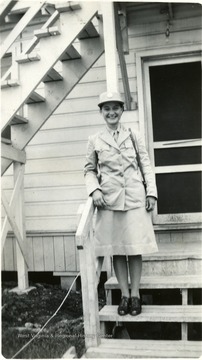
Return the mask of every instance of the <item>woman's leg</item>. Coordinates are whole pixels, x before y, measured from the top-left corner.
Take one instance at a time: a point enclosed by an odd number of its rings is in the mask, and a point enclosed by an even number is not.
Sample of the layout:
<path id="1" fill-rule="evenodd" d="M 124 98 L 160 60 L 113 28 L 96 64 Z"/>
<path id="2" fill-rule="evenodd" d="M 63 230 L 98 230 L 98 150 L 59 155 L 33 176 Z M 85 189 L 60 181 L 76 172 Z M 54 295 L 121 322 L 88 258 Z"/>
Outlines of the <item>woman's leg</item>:
<path id="1" fill-rule="evenodd" d="M 122 256 L 116 255 L 117 256 L 113 256 L 113 264 L 115 272 L 122 294 L 122 296 L 129 297 L 128 275 L 128 270 L 126 256 Z"/>
<path id="2" fill-rule="evenodd" d="M 140 282 L 142 271 L 142 256 L 140 255 L 136 255 L 132 256 L 128 256 L 129 270 L 131 282 L 131 297 L 136 297 L 140 298 L 139 289 Z"/>

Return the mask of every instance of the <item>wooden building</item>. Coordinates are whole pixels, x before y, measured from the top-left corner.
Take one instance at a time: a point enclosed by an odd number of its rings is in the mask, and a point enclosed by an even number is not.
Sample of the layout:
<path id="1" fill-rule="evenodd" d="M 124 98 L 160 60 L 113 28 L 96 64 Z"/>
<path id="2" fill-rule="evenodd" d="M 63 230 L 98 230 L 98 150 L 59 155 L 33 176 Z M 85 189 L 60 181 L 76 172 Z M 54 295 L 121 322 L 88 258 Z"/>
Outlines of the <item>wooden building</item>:
<path id="1" fill-rule="evenodd" d="M 142 288 L 182 288 L 182 310 L 177 309 L 175 315 L 164 314 L 172 322 L 183 312 L 177 321 L 182 322 L 182 346 L 174 352 L 180 357 L 197 357 L 200 353 L 200 343 L 187 342 L 187 322 L 200 322 L 199 308 L 188 305 L 188 289 L 201 288 L 201 166 L 201 142 L 200 138 L 201 122 L 201 7 L 200 3 L 132 2 L 101 2 L 89 1 L 74 2 L 13 0 L 1 2 L 1 60 L 2 174 L 2 216 L 4 220 L 2 234 L 2 271 L 18 271 L 19 288 L 28 287 L 27 271 L 42 272 L 52 272 L 56 276 L 60 276 L 62 286 L 68 286 L 87 260 L 82 253 L 79 264 L 79 254 L 83 248 L 83 231 L 90 230 L 86 223 L 93 214 L 93 205 L 88 201 L 76 236 L 79 206 L 86 203 L 87 197 L 83 175 L 87 137 L 105 126 L 97 108 L 98 95 L 105 90 L 120 90 L 125 100 L 123 123 L 134 129 L 139 129 L 143 136 L 155 171 L 159 197 L 157 208 L 152 216 L 160 253 L 144 258 Z M 93 339 L 87 338 L 88 357 L 100 357 L 100 337 L 95 335 Z M 94 306 L 95 324 L 90 323 L 88 312 L 84 313 L 87 334 L 99 334 L 98 309 Z M 103 310 L 100 321 L 120 321 L 108 304 L 110 314 Z M 173 344 L 166 344 L 160 353 L 162 357 L 169 354 L 174 357 Z M 109 293 L 118 286 L 113 278 L 106 283 L 106 289 Z M 117 355 L 117 349 L 112 351 L 105 343 L 102 356 Z M 123 353 L 123 357 L 134 357 L 134 345 Z M 149 314 L 141 321 L 164 321 L 154 317 Z M 154 353 L 156 358 L 158 353 L 150 344 L 149 356 Z M 137 356 L 145 346 L 141 344 L 136 349 Z M 86 303 L 90 301 L 86 292 Z M 96 291 L 93 296 L 96 302 Z M 76 238 L 79 244 L 77 249 Z"/>

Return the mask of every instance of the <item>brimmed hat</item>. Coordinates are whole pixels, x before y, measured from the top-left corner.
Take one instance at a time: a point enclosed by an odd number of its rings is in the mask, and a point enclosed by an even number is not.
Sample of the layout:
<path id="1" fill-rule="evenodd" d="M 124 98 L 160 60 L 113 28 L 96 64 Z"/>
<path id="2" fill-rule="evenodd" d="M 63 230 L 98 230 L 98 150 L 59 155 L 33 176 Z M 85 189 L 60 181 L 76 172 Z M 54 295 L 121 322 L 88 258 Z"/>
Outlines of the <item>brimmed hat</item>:
<path id="1" fill-rule="evenodd" d="M 120 93 L 114 92 L 105 92 L 101 94 L 100 94 L 98 106 L 100 107 L 105 103 L 109 102 L 114 101 L 121 103 L 123 106 L 124 102 L 125 101 L 123 101 Z"/>

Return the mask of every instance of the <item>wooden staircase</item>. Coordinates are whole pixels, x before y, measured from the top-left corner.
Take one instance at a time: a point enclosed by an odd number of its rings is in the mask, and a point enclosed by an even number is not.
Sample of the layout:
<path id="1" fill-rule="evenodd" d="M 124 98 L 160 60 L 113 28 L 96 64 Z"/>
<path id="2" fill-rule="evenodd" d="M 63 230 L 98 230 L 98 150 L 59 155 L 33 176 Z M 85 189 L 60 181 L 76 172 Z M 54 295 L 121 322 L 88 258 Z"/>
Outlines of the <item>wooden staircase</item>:
<path id="1" fill-rule="evenodd" d="M 9 133 L 8 128 L 10 128 L 10 139 L 3 140 L 2 147 L 2 175 L 13 161 L 9 148 L 12 147 L 12 154 L 15 152 L 19 154 L 26 146 L 45 122 L 91 67 L 104 52 L 102 29 L 102 24 L 98 15 L 98 4 L 94 2 L 89 3 L 61 2 L 53 6 L 52 13 L 44 25 L 40 29 L 35 30 L 34 37 L 24 51 L 17 58 L 13 59 L 13 64 L 9 70 L 5 73 L 1 80 L 1 94 L 2 114 L 1 129 L 3 138 L 5 133 Z M 27 25 L 27 19 L 21 25 L 21 32 L 23 29 L 23 25 Z"/>
<path id="2" fill-rule="evenodd" d="M 153 264 L 150 269 L 152 274 L 143 274 L 140 287 L 142 291 L 147 289 L 152 290 L 164 290 L 169 291 L 169 300 L 173 297 L 172 289 L 179 289 L 181 296 L 181 304 L 175 304 L 175 299 L 172 299 L 172 305 L 163 305 L 147 304 L 143 305 L 141 314 L 135 317 L 129 315 L 123 316 L 119 316 L 117 312 L 117 305 L 112 305 L 112 292 L 118 289 L 118 284 L 115 277 L 110 277 L 105 284 L 106 298 L 107 304 L 99 311 L 96 303 L 97 299 L 97 286 L 101 269 L 99 263 L 96 268 L 93 245 L 93 233 L 91 220 L 92 220 L 94 209 L 91 198 L 89 198 L 83 212 L 78 228 L 76 236 L 80 257 L 80 265 L 82 284 L 82 292 L 84 308 L 84 319 L 87 351 L 83 357 L 88 358 L 199 358 L 202 354 L 202 342 L 189 340 L 188 326 L 191 330 L 192 324 L 202 322 L 202 305 L 194 305 L 192 294 L 193 289 L 198 289 L 202 287 L 202 281 L 201 276 L 190 272 L 191 268 L 187 264 L 187 274 L 183 274 L 179 275 L 172 270 L 172 274 L 165 274 L 158 275 L 152 272 Z M 160 324 L 164 323 L 175 324 L 181 324 L 181 338 L 177 340 L 161 340 L 161 335 L 159 340 L 155 339 L 130 339 L 129 335 L 125 337 L 113 338 L 113 332 L 111 329 L 116 325 L 124 325 L 127 329 L 127 324 L 138 330 L 138 326 L 142 323 L 147 328 L 147 324 Z M 159 261 L 169 262 L 175 261 L 179 257 L 179 261 L 186 261 L 188 248 L 183 252 L 181 249 L 181 259 L 176 250 L 176 243 L 175 245 L 176 256 L 170 244 L 170 254 L 163 254 L 163 246 L 160 250 L 160 254 L 151 255 L 150 261 L 152 262 L 152 255 L 158 262 L 159 267 Z M 147 262 L 146 273 L 148 269 L 148 257 L 145 262 Z"/>

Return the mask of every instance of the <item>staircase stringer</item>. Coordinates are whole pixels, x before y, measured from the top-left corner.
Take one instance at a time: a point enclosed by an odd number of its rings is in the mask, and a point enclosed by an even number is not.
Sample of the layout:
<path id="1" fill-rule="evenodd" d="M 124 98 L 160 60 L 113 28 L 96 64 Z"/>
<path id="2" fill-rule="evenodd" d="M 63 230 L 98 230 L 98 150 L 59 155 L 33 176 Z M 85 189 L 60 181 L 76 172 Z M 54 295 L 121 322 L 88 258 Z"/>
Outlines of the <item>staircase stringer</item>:
<path id="1" fill-rule="evenodd" d="M 15 87 L 2 89 L 2 104 L 6 104 L 2 106 L 2 129 L 3 131 L 12 118 L 26 101 L 30 95 L 37 87 L 49 71 L 62 56 L 77 37 L 96 14 L 98 10 L 98 4 L 93 2 L 91 4 L 82 2 L 82 9 L 71 12 L 65 12 L 60 14 L 60 18 L 56 23 L 60 31 L 60 35 L 40 39 L 40 61 L 22 64 L 18 64 L 18 69 L 20 85 Z M 8 107 L 6 102 L 9 96 L 9 103 L 13 105 Z M 34 76 L 30 76 L 30 74 L 34 74 Z M 51 50 L 54 49 L 54 52 Z"/>
<path id="2" fill-rule="evenodd" d="M 38 12 L 44 5 L 46 1 L 42 1 L 38 3 L 32 5 L 23 16 L 12 30 L 6 38 L 1 45 L 0 52 L 0 58 L 2 58 L 8 50 L 13 43 L 17 38 L 23 30 Z"/>
<path id="3" fill-rule="evenodd" d="M 81 54 L 81 59 L 77 59 L 72 61 L 63 61 L 62 65 L 63 67 L 63 81 L 57 81 L 49 83 L 45 83 L 44 86 L 46 97 L 46 101 L 47 102 L 27 105 L 27 117 L 29 121 L 28 124 L 18 125 L 14 125 L 11 127 L 12 135 L 12 145 L 19 150 L 23 150 L 55 110 L 68 95 L 88 71 L 104 52 L 104 44 L 102 32 L 100 29 L 100 37 L 90 39 L 82 40 L 80 52 Z M 2 166 L 2 175 L 13 161 L 4 159 Z"/>

